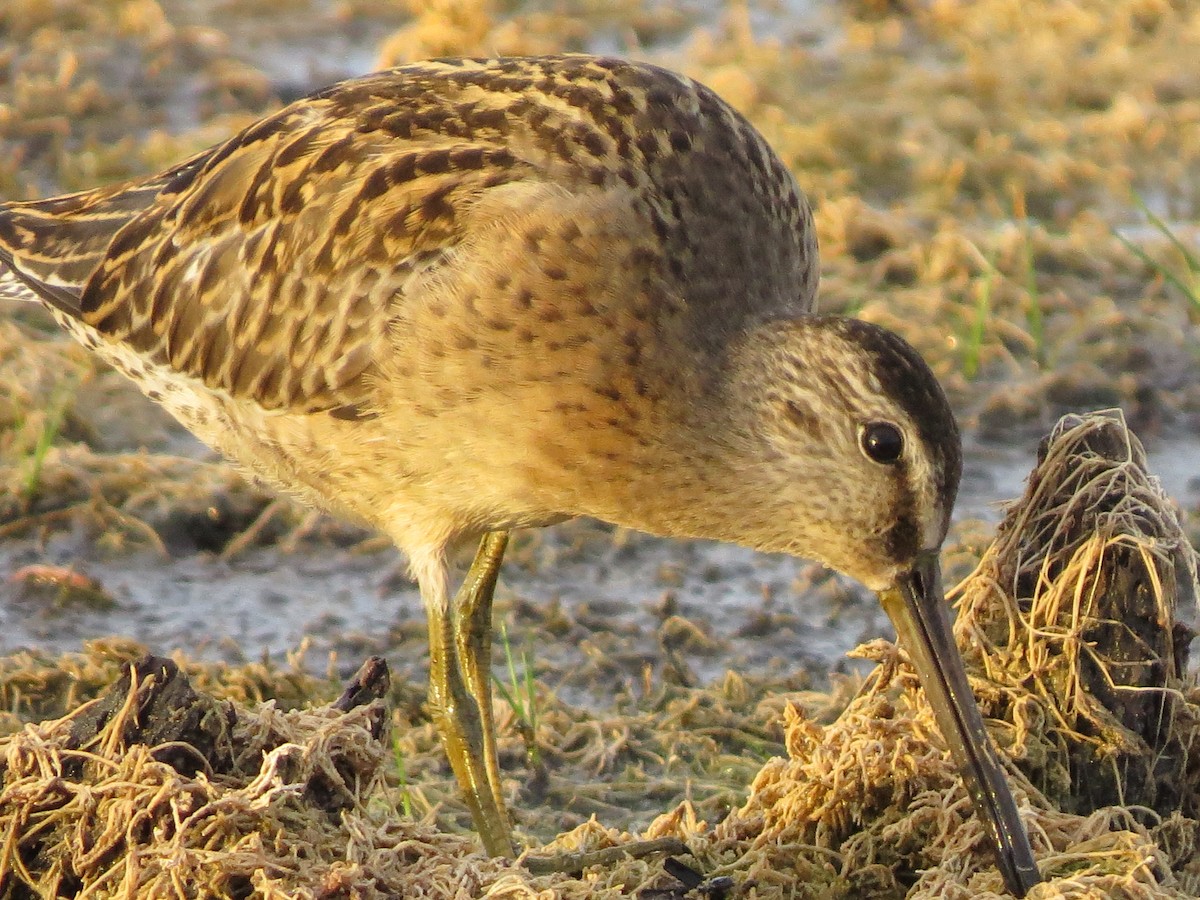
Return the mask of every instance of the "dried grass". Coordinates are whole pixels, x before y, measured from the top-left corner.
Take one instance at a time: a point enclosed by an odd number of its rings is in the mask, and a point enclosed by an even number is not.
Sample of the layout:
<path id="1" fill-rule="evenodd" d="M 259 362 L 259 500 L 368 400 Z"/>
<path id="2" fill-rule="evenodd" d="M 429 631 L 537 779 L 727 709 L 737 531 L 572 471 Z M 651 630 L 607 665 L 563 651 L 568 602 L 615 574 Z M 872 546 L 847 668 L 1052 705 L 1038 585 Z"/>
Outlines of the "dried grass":
<path id="1" fill-rule="evenodd" d="M 379 793 L 386 746 L 374 736 L 383 711 L 379 701 L 344 713 L 331 707 L 282 713 L 272 701 L 238 712 L 231 732 L 232 764 L 229 772 L 184 774 L 162 758 L 165 745 L 154 748 L 120 740 L 152 678 L 131 687 L 127 702 L 90 746 L 73 749 L 72 732 L 78 714 L 27 728 L 4 743 L 4 791 L 0 798 L 0 889 L 8 896 L 69 896 L 146 897 L 201 896 L 322 897 L 348 896 L 355 885 L 359 896 L 463 896 L 505 865 L 470 857 L 471 839 L 436 833 L 430 826 L 403 822 L 368 807 L 367 799 Z"/>

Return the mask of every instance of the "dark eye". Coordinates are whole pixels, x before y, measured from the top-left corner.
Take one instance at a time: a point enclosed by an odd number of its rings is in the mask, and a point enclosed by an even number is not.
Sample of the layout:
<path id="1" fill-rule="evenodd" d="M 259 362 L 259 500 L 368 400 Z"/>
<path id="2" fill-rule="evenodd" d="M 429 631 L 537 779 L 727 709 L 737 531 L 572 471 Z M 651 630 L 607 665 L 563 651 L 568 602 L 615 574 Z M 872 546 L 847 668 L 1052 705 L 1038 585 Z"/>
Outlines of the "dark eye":
<path id="1" fill-rule="evenodd" d="M 902 433 L 898 427 L 888 422 L 871 422 L 862 427 L 860 434 L 860 445 L 866 456 L 877 463 L 888 464 L 896 462 L 902 454 L 904 445 Z"/>

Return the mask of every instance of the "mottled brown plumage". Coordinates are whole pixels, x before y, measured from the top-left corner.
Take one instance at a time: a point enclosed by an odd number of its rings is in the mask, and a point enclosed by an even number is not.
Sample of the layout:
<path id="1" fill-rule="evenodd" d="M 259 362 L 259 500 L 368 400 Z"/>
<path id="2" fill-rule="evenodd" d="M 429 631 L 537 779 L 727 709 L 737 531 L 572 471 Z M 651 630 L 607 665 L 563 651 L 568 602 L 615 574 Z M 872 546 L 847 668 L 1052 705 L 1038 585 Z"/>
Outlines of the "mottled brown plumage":
<path id="1" fill-rule="evenodd" d="M 582 56 L 425 62 L 346 82 L 299 101 L 159 176 L 81 194 L 0 207 L 0 296 L 43 300 L 66 328 L 123 371 L 197 434 L 267 480 L 321 507 L 387 531 L 408 555 L 430 615 L 433 701 L 451 757 L 490 851 L 510 851 L 491 730 L 487 630 L 491 593 L 508 529 L 587 515 L 661 534 L 714 538 L 817 558 L 881 591 L 906 640 L 925 643 L 915 659 L 993 835 L 1009 883 L 1021 890 L 1037 872 L 948 635 L 934 555 L 945 534 L 960 472 L 959 438 L 945 398 L 922 359 L 900 338 L 867 323 L 813 314 L 819 266 L 810 209 L 791 176 L 755 129 L 706 87 L 652 66 Z M 457 542 L 483 537 L 477 563 L 453 602 L 447 584 L 446 550 Z"/>

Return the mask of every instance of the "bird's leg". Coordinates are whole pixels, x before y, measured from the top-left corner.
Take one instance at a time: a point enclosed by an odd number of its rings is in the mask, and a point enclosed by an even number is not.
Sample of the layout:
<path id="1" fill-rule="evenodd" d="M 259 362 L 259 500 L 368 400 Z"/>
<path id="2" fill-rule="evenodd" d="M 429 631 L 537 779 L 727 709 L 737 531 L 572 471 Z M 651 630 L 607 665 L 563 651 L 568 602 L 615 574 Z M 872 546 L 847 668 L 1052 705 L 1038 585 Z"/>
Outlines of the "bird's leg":
<path id="1" fill-rule="evenodd" d="M 464 583 L 449 607 L 437 602 L 427 604 L 431 651 L 430 702 L 449 759 L 487 853 L 495 856 L 514 856 L 507 816 L 500 791 L 491 708 L 490 665 L 490 617 L 492 594 L 507 538 L 505 532 L 485 535 Z"/>
<path id="2" fill-rule="evenodd" d="M 482 538 L 474 560 L 454 602 L 456 621 L 455 633 L 458 659 L 468 691 L 477 699 L 482 722 L 482 753 L 495 804 L 507 831 L 508 823 L 501 786 L 492 703 L 491 653 L 492 639 L 492 602 L 499 571 L 508 540 L 508 532 L 490 532 Z"/>
<path id="3" fill-rule="evenodd" d="M 433 668 L 439 674 L 431 680 L 431 695 L 451 698 L 449 702 L 434 701 L 447 752 L 487 851 L 494 856 L 514 856 L 505 804 L 501 791 L 492 706 L 491 666 L 492 599 L 508 538 L 507 532 L 492 532 L 483 536 L 472 564 L 451 605 L 449 616 L 443 616 L 436 629 L 441 638 L 430 642 L 439 658 L 450 662 Z M 686 846 L 676 838 L 632 842 L 594 853 L 526 857 L 525 866 L 536 873 L 567 872 L 625 857 L 640 858 L 657 853 L 686 853 Z"/>

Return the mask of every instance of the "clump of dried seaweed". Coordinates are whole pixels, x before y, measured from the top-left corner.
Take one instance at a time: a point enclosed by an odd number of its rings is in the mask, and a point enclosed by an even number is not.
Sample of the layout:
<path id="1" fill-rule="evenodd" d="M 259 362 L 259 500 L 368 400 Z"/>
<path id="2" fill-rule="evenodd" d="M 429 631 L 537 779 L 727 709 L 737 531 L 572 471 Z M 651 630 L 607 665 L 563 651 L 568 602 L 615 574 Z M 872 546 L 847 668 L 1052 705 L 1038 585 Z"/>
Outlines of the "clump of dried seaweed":
<path id="1" fill-rule="evenodd" d="M 16 732 L 28 722 L 59 719 L 101 695 L 122 673 L 124 667 L 146 654 L 146 648 L 134 640 L 114 637 L 86 642 L 81 652 L 58 655 L 42 651 L 23 650 L 0 658 L 0 734 Z M 265 661 L 232 666 L 188 660 L 181 652 L 172 657 L 198 689 L 245 707 L 260 705 L 269 699 L 282 709 L 316 704 L 333 695 L 336 684 L 308 673 L 299 665 L 306 648 L 302 646 L 288 667 Z"/>
<path id="2" fill-rule="evenodd" d="M 388 715 L 380 699 L 387 680 L 316 710 L 282 712 L 270 701 L 250 711 L 196 692 L 172 661 L 148 657 L 128 666 L 125 677 L 106 695 L 65 718 L 28 727 L 4 740 L 0 800 L 0 892 L 9 897 L 108 896 L 300 897 L 469 896 L 506 866 L 473 856 L 471 838 L 436 833 L 430 826 L 399 820 L 371 797 L 379 797 Z"/>
<path id="3" fill-rule="evenodd" d="M 974 575 L 961 585 L 960 645 L 983 667 L 988 683 L 983 693 L 994 716 L 1014 722 L 1010 751 L 1039 790 L 1059 809 L 1085 814 L 1108 805 L 1145 807 L 1165 816 L 1177 810 L 1193 818 L 1200 813 L 1194 779 L 1185 779 L 1196 722 L 1190 685 L 1184 682 L 1188 645 L 1196 633 L 1178 620 L 1177 610 L 1189 616 L 1196 603 L 1196 559 L 1174 506 L 1147 470 L 1144 450 L 1119 417 L 1065 418 L 1039 449 L 1039 463 L 1020 502 L 1013 507 Z"/>

